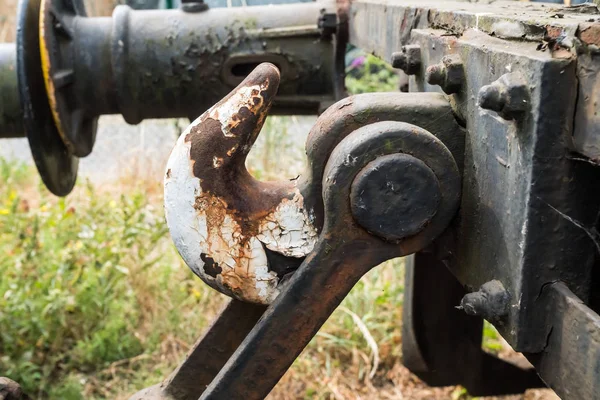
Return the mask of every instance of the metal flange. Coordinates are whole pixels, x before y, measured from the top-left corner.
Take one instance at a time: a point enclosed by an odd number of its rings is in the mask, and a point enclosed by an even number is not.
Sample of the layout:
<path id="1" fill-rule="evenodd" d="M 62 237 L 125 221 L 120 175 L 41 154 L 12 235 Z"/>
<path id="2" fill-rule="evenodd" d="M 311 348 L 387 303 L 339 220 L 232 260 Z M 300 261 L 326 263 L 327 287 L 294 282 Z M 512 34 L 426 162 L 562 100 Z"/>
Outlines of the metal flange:
<path id="1" fill-rule="evenodd" d="M 88 115 L 76 98 L 74 91 L 75 69 L 76 56 L 74 48 L 75 24 L 77 17 L 86 17 L 85 7 L 82 0 L 43 0 L 41 4 L 39 27 L 41 62 L 46 90 L 56 128 L 67 148 L 75 155 L 79 157 L 84 157 L 90 154 L 95 141 L 98 115 Z"/>
<path id="2" fill-rule="evenodd" d="M 24 126 L 35 163 L 44 183 L 51 192 L 59 196 L 67 195 L 72 189 L 76 181 L 78 166 L 78 158 L 70 151 L 62 140 L 55 123 L 45 89 L 44 76 L 41 65 L 39 30 L 39 24 L 41 4 L 41 0 L 20 0 L 18 9 L 17 50 L 17 66 L 20 102 L 24 115 Z"/>

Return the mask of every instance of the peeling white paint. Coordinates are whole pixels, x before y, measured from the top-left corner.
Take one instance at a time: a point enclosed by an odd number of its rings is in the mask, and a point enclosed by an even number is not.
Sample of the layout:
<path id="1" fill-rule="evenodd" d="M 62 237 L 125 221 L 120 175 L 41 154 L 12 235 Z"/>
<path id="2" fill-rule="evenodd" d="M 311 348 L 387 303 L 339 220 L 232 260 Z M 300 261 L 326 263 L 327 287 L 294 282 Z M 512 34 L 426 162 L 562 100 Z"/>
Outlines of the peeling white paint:
<path id="1" fill-rule="evenodd" d="M 252 94 L 253 91 L 259 93 L 268 87 L 269 82 L 265 81 L 259 85 L 250 86 L 239 88 L 235 93 L 222 103 L 212 107 L 205 113 L 206 117 L 218 120 L 221 124 L 221 129 L 225 137 L 234 137 L 236 136 L 232 131 L 239 123 L 241 121 L 234 121 L 232 117 L 237 114 L 242 107 L 246 107 L 250 110 L 261 107 L 264 100 L 261 96 Z M 258 104 L 253 103 L 254 99 L 258 99 L 262 102 Z"/>
<path id="2" fill-rule="evenodd" d="M 185 136 L 189 133 L 190 127 L 179 138 L 171 154 L 166 167 L 169 172 L 165 178 L 164 187 L 164 199 L 166 220 L 173 240 L 177 249 L 186 263 L 197 275 L 202 276 L 201 248 L 194 244 L 207 240 L 206 223 L 201 225 L 205 228 L 201 229 L 200 220 L 197 215 L 194 205 L 196 200 L 196 194 L 201 192 L 199 179 L 193 176 L 189 159 L 190 143 L 185 143 Z"/>
<path id="3" fill-rule="evenodd" d="M 303 257 L 312 251 L 317 239 L 317 232 L 313 226 L 312 219 L 304 208 L 303 197 L 296 188 L 293 199 L 283 199 L 274 211 L 259 221 L 259 232 L 256 237 L 244 237 L 239 223 L 228 213 L 227 206 L 223 200 L 203 192 L 201 181 L 193 175 L 193 163 L 190 159 L 190 143 L 185 141 L 192 128 L 205 119 L 206 114 L 190 125 L 177 141 L 166 166 L 167 172 L 165 179 L 165 210 L 167 223 L 173 240 L 181 256 L 187 265 L 205 282 L 223 293 L 241 300 L 257 303 L 270 304 L 279 293 L 277 286 L 279 279 L 274 271 L 270 271 L 264 245 L 271 250 L 290 257 Z M 204 270 L 205 264 L 202 256 L 209 257 L 222 269 L 214 278 Z M 221 161 L 213 159 L 213 167 L 218 168 Z"/>
<path id="4" fill-rule="evenodd" d="M 184 140 L 191 128 L 190 126 L 180 137 L 168 161 L 167 168 L 170 172 L 165 180 L 165 205 L 166 219 L 173 241 L 185 263 L 204 281 L 227 295 L 248 301 L 267 304 L 273 300 L 279 292 L 277 288 L 278 279 L 276 274 L 269 270 L 266 254 L 258 238 L 244 238 L 239 225 L 230 215 L 225 213 L 226 205 L 222 200 L 214 197 L 201 197 L 203 193 L 200 180 L 193 176 L 190 158 L 190 144 Z M 223 270 L 215 278 L 204 271 L 205 262 L 201 259 L 201 253 L 209 257 Z M 215 224 L 214 216 L 222 216 L 222 220 Z M 200 196 L 201 202 L 196 201 Z"/>
<path id="5" fill-rule="evenodd" d="M 312 251 L 317 239 L 317 233 L 313 225 L 312 220 L 304 207 L 302 196 L 296 188 L 296 193 L 291 200 L 285 199 L 278 205 L 274 211 L 264 218 L 260 224 L 258 238 L 269 249 L 277 252 L 289 257 L 301 257 L 305 256 Z"/>

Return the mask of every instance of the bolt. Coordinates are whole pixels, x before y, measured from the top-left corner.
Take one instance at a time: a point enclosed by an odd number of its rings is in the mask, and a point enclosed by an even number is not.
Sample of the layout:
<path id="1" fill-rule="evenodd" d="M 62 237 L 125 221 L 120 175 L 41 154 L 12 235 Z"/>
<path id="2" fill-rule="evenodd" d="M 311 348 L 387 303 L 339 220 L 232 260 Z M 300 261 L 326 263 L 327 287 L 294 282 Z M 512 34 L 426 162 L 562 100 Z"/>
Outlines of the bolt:
<path id="1" fill-rule="evenodd" d="M 208 10 L 209 6 L 205 4 L 203 0 L 192 0 L 194 1 L 186 0 L 181 0 L 181 7 L 182 11 L 192 13 L 202 12 Z"/>
<path id="2" fill-rule="evenodd" d="M 462 61 L 458 55 L 449 55 L 442 58 L 442 63 L 429 66 L 426 72 L 426 80 L 430 85 L 439 85 L 446 94 L 451 94 L 458 93 L 460 90 L 464 81 L 464 69 Z"/>
<path id="3" fill-rule="evenodd" d="M 407 45 L 402 47 L 401 51 L 392 53 L 391 59 L 393 68 L 401 69 L 408 75 L 413 75 L 420 71 L 421 63 L 421 53 L 419 45 Z"/>
<path id="4" fill-rule="evenodd" d="M 466 294 L 462 299 L 460 305 L 456 308 L 464 310 L 467 315 L 480 316 L 490 321 L 494 321 L 499 319 L 507 314 L 510 300 L 510 296 L 500 281 L 496 280 L 492 280 L 484 284 L 480 287 L 479 291 Z"/>
<path id="5" fill-rule="evenodd" d="M 434 172 L 422 160 L 407 154 L 389 154 L 378 158 L 371 162 L 360 172 L 356 176 L 352 184 L 350 199 L 352 214 L 355 220 L 366 230 L 387 240 L 396 241 L 418 234 L 423 230 L 437 213 L 442 198 L 439 182 Z M 356 161 L 349 159 L 350 163 Z"/>
<path id="6" fill-rule="evenodd" d="M 481 108 L 497 112 L 503 118 L 507 120 L 519 119 L 523 117 L 529 108 L 530 97 L 528 88 L 523 78 L 518 73 L 510 73 L 502 76 L 496 81 L 489 85 L 484 86 L 480 89 L 478 103 Z"/>

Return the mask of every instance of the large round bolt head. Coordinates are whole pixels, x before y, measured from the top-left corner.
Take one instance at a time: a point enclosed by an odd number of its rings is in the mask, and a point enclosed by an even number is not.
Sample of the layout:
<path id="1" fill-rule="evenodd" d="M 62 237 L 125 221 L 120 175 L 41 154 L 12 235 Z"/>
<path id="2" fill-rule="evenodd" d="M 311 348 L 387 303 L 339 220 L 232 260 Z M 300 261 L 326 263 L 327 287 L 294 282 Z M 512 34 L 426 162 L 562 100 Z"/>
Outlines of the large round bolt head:
<path id="1" fill-rule="evenodd" d="M 408 154 L 392 154 L 380 157 L 368 164 L 354 179 L 351 189 L 351 210 L 356 221 L 363 227 L 370 232 L 388 240 L 395 241 L 418 234 L 436 214 L 441 198 L 439 183 L 433 171 L 422 161 Z"/>

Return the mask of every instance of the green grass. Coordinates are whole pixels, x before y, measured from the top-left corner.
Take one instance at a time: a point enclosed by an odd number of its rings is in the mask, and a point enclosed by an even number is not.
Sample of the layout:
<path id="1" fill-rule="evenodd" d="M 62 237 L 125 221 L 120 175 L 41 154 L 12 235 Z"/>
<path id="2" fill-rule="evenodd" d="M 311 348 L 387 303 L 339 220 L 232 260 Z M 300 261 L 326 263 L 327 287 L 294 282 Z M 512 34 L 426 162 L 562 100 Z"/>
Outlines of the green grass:
<path id="1" fill-rule="evenodd" d="M 0 188 L 0 330 L 0 372 L 21 383 L 26 391 L 36 398 L 78 399 L 83 398 L 119 398 L 160 381 L 175 367 L 187 349 L 211 320 L 223 302 L 223 297 L 197 280 L 179 258 L 171 242 L 164 222 L 161 195 L 148 195 L 156 188 L 139 188 L 123 193 L 102 190 L 81 182 L 74 194 L 65 199 L 56 199 L 45 191 L 32 168 L 2 161 L 0 165 L 3 184 Z M 326 376 L 341 365 L 354 365 L 358 379 L 364 379 L 373 368 L 374 350 L 353 318 L 359 318 L 368 328 L 368 334 L 376 342 L 380 369 L 398 357 L 403 281 L 401 263 L 392 262 L 375 270 L 358 284 L 324 329 L 312 342 L 304 357 L 297 362 L 292 373 L 304 375 L 324 370 Z M 326 395 L 317 381 L 306 386 L 307 396 L 314 391 Z"/>
<path id="2" fill-rule="evenodd" d="M 382 60 L 372 55 L 366 55 L 364 65 L 360 68 L 347 67 L 346 87 L 349 93 L 354 94 L 374 92 L 387 92 L 399 90 L 399 77 L 389 65 Z"/>

